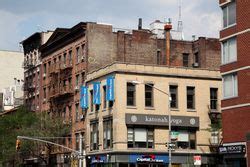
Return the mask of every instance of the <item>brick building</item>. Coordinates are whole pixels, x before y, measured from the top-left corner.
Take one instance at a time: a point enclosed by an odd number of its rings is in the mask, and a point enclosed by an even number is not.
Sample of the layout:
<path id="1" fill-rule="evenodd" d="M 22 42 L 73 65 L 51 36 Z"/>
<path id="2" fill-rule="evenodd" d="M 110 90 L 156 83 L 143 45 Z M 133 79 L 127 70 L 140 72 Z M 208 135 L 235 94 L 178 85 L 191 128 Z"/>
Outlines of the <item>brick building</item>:
<path id="1" fill-rule="evenodd" d="M 24 83 L 23 87 L 24 93 L 24 103 L 26 107 L 30 110 L 35 111 L 40 111 L 41 104 L 40 102 L 40 98 L 39 93 L 40 95 L 40 91 L 41 79 L 40 81 L 41 76 L 40 69 L 41 59 L 41 55 L 39 51 L 39 47 L 46 42 L 52 33 L 53 32 L 50 31 L 46 32 L 38 32 L 33 34 L 29 37 L 21 42 L 24 52 L 24 59 L 23 63 L 24 73 Z"/>
<path id="2" fill-rule="evenodd" d="M 218 39 L 201 37 L 193 41 L 186 41 L 175 38 L 172 31 L 169 38 L 170 48 L 169 59 L 166 58 L 166 39 L 160 38 L 150 30 L 145 29 L 131 30 L 115 29 L 110 25 L 106 25 L 88 22 L 82 22 L 70 28 L 57 28 L 50 37 L 47 42 L 42 45 L 39 50 L 41 54 L 40 77 L 40 81 L 39 102 L 39 111 L 46 111 L 54 115 L 63 117 L 66 123 L 70 123 L 72 126 L 71 132 L 64 144 L 76 150 L 80 150 L 80 142 L 79 137 L 86 137 L 86 126 L 85 121 L 87 112 L 80 107 L 80 87 L 85 84 L 86 74 L 106 66 L 114 62 L 121 62 L 143 64 L 169 66 L 189 68 L 194 68 L 212 70 L 219 70 L 220 58 L 220 47 Z M 34 92 L 31 89 L 29 93 Z"/>
<path id="3" fill-rule="evenodd" d="M 246 154 L 245 148 L 247 143 L 246 136 L 250 131 L 250 124 L 249 120 L 250 116 L 250 74 L 250 61 L 249 57 L 250 47 L 250 1 L 238 0 L 220 0 L 219 3 L 223 13 L 223 27 L 220 33 L 220 39 L 222 47 L 222 52 L 221 57 L 222 61 L 221 68 L 221 73 L 223 77 L 223 87 L 222 114 L 223 136 L 223 147 L 219 150 L 224 155 L 224 159 L 227 164 L 234 166 L 245 166 L 250 164 L 250 157 L 249 152 Z"/>

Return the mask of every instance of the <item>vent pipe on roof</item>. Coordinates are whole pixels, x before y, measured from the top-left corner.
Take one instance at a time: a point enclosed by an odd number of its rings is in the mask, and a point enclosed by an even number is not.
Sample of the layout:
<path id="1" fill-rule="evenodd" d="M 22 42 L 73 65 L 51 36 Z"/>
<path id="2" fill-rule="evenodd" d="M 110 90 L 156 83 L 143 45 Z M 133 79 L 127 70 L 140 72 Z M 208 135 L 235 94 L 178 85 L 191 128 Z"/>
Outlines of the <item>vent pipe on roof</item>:
<path id="1" fill-rule="evenodd" d="M 171 20 L 169 17 L 167 24 L 164 26 L 166 41 L 166 65 L 169 66 L 170 66 L 170 41 L 171 37 L 170 30 L 172 29 Z"/>
<path id="2" fill-rule="evenodd" d="M 142 28 L 142 18 L 139 18 L 138 25 L 138 30 L 141 30 Z"/>

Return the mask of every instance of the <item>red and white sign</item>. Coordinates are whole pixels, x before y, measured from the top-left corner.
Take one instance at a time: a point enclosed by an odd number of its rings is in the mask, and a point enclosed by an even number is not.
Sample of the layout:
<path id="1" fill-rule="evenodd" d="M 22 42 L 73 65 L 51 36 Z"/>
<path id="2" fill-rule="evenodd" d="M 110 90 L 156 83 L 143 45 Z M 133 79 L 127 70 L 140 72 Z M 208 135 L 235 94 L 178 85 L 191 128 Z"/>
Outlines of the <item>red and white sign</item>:
<path id="1" fill-rule="evenodd" d="M 194 165 L 199 165 L 197 166 L 201 165 L 201 156 L 193 156 L 194 161 Z"/>

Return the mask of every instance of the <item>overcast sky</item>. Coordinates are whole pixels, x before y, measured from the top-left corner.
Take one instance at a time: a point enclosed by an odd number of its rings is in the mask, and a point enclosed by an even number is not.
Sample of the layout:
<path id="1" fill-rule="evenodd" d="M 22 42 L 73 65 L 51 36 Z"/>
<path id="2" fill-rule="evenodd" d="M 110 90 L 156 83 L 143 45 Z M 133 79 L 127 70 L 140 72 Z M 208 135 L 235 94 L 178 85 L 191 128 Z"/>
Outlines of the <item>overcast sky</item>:
<path id="1" fill-rule="evenodd" d="M 157 19 L 162 21 L 172 18 L 173 26 L 176 29 L 178 18 L 178 8 L 179 0 L 0 0 L 0 50 L 19 50 L 19 42 L 28 37 L 35 32 L 40 31 L 53 30 L 58 27 L 69 28 L 81 21 L 88 21 L 112 24 L 114 27 L 123 28 L 136 29 L 138 24 L 138 18 L 143 18 L 143 28 L 148 28 L 150 23 Z M 182 18 L 184 29 L 184 34 L 186 39 L 191 39 L 191 35 L 211 37 L 218 37 L 220 26 L 221 28 L 221 12 L 218 4 L 218 0 L 181 0 L 182 8 Z"/>

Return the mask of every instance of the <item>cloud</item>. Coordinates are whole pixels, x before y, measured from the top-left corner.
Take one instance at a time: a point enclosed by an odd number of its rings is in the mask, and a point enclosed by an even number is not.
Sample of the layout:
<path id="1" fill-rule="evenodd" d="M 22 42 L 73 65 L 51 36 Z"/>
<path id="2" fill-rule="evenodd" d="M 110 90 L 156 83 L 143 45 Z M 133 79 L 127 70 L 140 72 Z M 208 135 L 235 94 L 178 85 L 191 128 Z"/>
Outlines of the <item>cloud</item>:
<path id="1" fill-rule="evenodd" d="M 179 0 L 128 0 L 77 0 L 72 1 L 70 0 L 46 0 L 40 1 L 28 0 L 16 1 L 10 0 L 6 1 L 0 0 L 0 34 L 1 40 L 0 45 L 0 49 L 13 49 L 17 50 L 18 43 L 22 40 L 22 37 L 27 37 L 37 31 L 53 30 L 57 27 L 71 27 L 81 21 L 88 21 L 108 23 L 112 24 L 116 27 L 123 28 L 137 28 L 138 18 L 143 18 L 143 27 L 148 28 L 150 23 L 157 19 L 163 21 L 168 18 L 172 18 L 174 28 L 176 28 L 178 19 L 178 8 Z M 182 0 L 182 17 L 184 28 L 185 36 L 189 38 L 194 34 L 202 36 L 218 37 L 218 31 L 220 27 L 220 10 L 217 1 L 205 0 Z"/>

